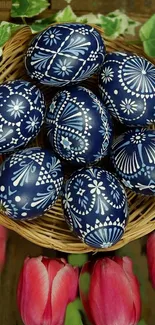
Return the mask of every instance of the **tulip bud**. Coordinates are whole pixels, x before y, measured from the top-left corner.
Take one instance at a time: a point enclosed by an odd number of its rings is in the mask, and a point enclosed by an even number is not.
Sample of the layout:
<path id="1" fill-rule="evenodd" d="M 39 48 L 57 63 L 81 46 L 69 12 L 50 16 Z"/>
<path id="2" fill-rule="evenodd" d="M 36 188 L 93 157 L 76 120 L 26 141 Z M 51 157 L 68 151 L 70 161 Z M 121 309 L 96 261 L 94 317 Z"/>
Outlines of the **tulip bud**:
<path id="1" fill-rule="evenodd" d="M 108 258 L 104 258 L 100 260 L 97 260 L 95 264 L 89 262 L 85 264 L 81 272 L 80 279 L 80 294 L 86 314 L 93 325 L 136 325 L 140 319 L 141 307 L 140 294 L 139 285 L 137 279 L 133 273 L 132 266 L 132 261 L 127 257 L 121 258 L 115 257 L 112 259 Z"/>
<path id="2" fill-rule="evenodd" d="M 36 258 L 27 258 L 24 263 L 22 271 L 20 275 L 17 292 L 17 297 L 18 307 L 21 314 L 22 319 L 25 325 L 63 325 L 67 306 L 70 302 L 74 301 L 77 295 L 78 285 L 78 268 L 74 267 L 74 268 L 70 265 L 63 259 L 51 259 L 40 256 Z"/>
<path id="3" fill-rule="evenodd" d="M 1 226 L 0 227 L 0 270 L 1 272 L 5 263 L 6 253 L 6 246 L 8 234 L 8 230 L 5 227 Z"/>
<path id="4" fill-rule="evenodd" d="M 155 231 L 148 236 L 147 245 L 147 257 L 149 273 L 150 279 L 152 283 L 153 288 L 155 288 Z"/>

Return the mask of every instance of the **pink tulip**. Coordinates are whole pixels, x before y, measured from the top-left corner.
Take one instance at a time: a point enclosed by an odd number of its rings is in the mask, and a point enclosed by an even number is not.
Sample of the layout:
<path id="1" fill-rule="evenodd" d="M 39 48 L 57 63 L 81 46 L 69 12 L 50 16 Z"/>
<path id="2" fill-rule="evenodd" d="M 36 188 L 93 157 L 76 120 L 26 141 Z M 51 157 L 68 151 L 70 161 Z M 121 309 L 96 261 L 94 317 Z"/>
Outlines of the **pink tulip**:
<path id="1" fill-rule="evenodd" d="M 6 246 L 8 234 L 8 230 L 5 227 L 1 226 L 0 227 L 0 270 L 1 272 L 5 263 L 6 255 Z"/>
<path id="2" fill-rule="evenodd" d="M 74 268 L 70 265 L 66 263 L 65 259 L 51 259 L 40 256 L 36 258 L 26 258 L 19 280 L 17 294 L 17 299 L 19 310 L 21 314 L 22 319 L 25 325 L 64 325 L 64 319 L 67 306 L 70 302 L 74 301 L 77 295 L 78 285 L 78 268 Z"/>
<path id="3" fill-rule="evenodd" d="M 113 259 L 105 258 L 97 261 L 94 265 L 90 262 L 86 263 L 81 271 L 80 280 L 80 295 L 86 313 L 92 325 L 136 325 L 140 319 L 141 309 L 141 305 L 139 285 L 137 279 L 133 273 L 132 266 L 132 261 L 127 257 L 122 258 L 114 257 Z M 86 282 L 89 284 L 87 287 Z"/>
<path id="4" fill-rule="evenodd" d="M 155 288 L 155 231 L 148 236 L 147 245 L 147 258 L 149 271 L 150 279 L 152 283 L 153 288 Z"/>

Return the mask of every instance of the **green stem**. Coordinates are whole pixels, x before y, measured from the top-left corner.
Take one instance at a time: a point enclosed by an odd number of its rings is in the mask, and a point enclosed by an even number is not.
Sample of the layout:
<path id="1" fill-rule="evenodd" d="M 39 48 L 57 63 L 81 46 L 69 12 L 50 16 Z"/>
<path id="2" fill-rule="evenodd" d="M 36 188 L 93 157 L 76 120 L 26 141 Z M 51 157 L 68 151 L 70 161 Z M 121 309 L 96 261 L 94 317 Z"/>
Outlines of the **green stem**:
<path id="1" fill-rule="evenodd" d="M 22 20 L 25 25 L 27 25 L 27 23 L 25 17 L 21 17 Z"/>

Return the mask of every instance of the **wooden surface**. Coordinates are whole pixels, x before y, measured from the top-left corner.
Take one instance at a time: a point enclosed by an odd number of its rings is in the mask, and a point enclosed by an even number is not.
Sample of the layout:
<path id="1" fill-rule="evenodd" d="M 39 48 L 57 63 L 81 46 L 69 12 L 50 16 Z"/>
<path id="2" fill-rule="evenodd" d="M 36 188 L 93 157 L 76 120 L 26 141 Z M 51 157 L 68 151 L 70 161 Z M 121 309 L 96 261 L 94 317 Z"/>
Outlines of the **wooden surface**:
<path id="1" fill-rule="evenodd" d="M 105 14 L 115 10 L 118 9 L 118 8 L 131 15 L 144 16 L 148 17 L 152 15 L 155 11 L 155 1 L 153 0 L 115 0 L 111 1 L 105 0 L 85 0 L 87 1 L 79 0 L 72 0 L 70 3 L 74 11 L 78 11 L 79 14 L 90 13 L 88 12 L 99 13 L 103 13 Z M 63 9 L 67 4 L 67 0 L 49 0 L 49 5 L 48 9 L 41 13 L 37 18 L 40 17 L 38 18 L 46 17 L 51 15 L 51 13 L 56 12 Z M 12 2 L 12 0 L 0 0 L 0 21 L 3 20 L 10 20 L 10 13 Z"/>
<path id="2" fill-rule="evenodd" d="M 0 279 L 0 325 L 23 325 L 23 323 L 18 312 L 16 301 L 16 290 L 19 274 L 24 261 L 25 257 L 30 256 L 35 256 L 44 255 L 54 257 L 56 253 L 52 250 L 47 250 L 33 244 L 13 232 L 10 232 L 7 247 L 7 258 L 5 266 Z"/>
<path id="3" fill-rule="evenodd" d="M 43 255 L 52 257 L 56 256 L 56 252 L 51 250 L 44 249 L 29 242 L 18 235 L 12 232 L 10 232 L 7 248 L 7 259 L 5 267 L 1 276 L 0 287 L 0 325 L 23 325 L 22 321 L 18 312 L 16 302 L 16 291 L 17 283 L 20 271 L 23 264 L 24 258 L 27 256 L 34 256 Z M 128 245 L 116 253 L 120 255 L 127 255 L 132 257 L 133 262 L 135 271 L 138 276 L 139 280 L 141 284 L 141 295 L 143 300 L 142 317 L 147 321 L 147 325 L 155 325 L 155 310 L 154 306 L 155 298 L 155 292 L 152 288 L 150 283 L 148 279 L 148 273 L 146 260 L 146 256 L 143 248 L 145 244 L 146 239 L 144 237 L 142 240 L 138 240 Z M 59 253 L 59 256 L 66 257 L 60 253 Z M 100 255 L 100 257 L 105 255 Z"/>

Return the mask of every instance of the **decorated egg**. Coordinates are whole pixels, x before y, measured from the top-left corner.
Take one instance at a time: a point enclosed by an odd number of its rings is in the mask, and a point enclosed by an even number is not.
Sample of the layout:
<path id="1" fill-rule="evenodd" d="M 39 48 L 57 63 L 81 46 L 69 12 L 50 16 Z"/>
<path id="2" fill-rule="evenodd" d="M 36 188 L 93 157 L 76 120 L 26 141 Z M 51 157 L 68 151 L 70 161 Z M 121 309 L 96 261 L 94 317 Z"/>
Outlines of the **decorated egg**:
<path id="1" fill-rule="evenodd" d="M 99 84 L 100 91 L 104 102 L 113 116 L 120 121 L 120 122 L 129 126 L 143 126 L 155 123 L 155 66 L 150 62 L 144 58 L 134 55 L 123 53 L 116 52 L 107 54 L 103 65 L 100 73 Z"/>
<path id="2" fill-rule="evenodd" d="M 46 120 L 47 124 L 49 140 L 54 149 L 59 155 L 62 158 L 75 163 L 83 164 L 96 162 L 107 154 L 108 149 L 112 139 L 112 132 L 110 116 L 101 102 L 90 90 L 80 86 L 73 86 L 65 89 L 65 90 L 58 92 L 52 101 L 47 112 L 47 116 Z"/>
<path id="3" fill-rule="evenodd" d="M 0 208 L 9 218 L 20 219 L 32 219 L 40 216 L 54 204 L 59 195 L 63 182 L 63 177 L 61 164 L 59 160 L 52 151 L 39 148 L 32 148 L 28 149 L 22 150 L 15 153 L 5 160 L 0 167 Z"/>
<path id="4" fill-rule="evenodd" d="M 115 244 L 122 237 L 127 222 L 128 212 L 128 207 L 126 195 L 123 187 L 116 177 L 113 174 L 98 167 L 83 169 L 76 171 L 66 183 L 63 199 L 64 215 L 67 222 L 70 227 L 80 239 L 88 245 L 97 248 L 106 248 Z"/>
<path id="5" fill-rule="evenodd" d="M 95 28 L 88 25 L 84 25 L 79 23 L 74 24 L 70 23 L 63 24 L 59 24 L 51 26 L 37 35 L 32 41 L 28 49 L 25 60 L 25 64 L 27 71 L 31 78 L 38 80 L 41 83 L 59 87 L 64 86 L 70 83 L 80 82 L 82 80 L 86 79 L 98 71 L 104 60 L 105 54 L 105 49 L 104 42 L 101 36 Z"/>
<path id="6" fill-rule="evenodd" d="M 155 130 L 139 129 L 134 129 L 125 133 L 117 138 L 113 145 L 112 150 L 112 156 L 111 154 L 113 164 L 119 177 L 124 184 L 126 186 L 135 192 L 146 195 L 155 195 Z"/>
<path id="7" fill-rule="evenodd" d="M 0 153 L 12 151 L 19 147 L 24 146 L 33 138 L 38 134 L 42 125 L 44 120 L 45 108 L 45 104 L 44 97 L 40 90 L 34 85 L 28 82 L 21 80 L 17 80 L 15 81 L 10 81 L 6 83 L 0 85 Z"/>

